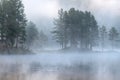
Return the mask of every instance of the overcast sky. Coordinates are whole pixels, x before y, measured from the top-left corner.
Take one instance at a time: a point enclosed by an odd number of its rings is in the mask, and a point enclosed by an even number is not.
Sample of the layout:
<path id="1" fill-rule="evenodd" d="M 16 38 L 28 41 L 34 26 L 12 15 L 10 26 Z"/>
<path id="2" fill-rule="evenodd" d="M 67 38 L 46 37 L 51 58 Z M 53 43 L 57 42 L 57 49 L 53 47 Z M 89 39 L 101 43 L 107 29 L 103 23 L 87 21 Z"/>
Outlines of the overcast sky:
<path id="1" fill-rule="evenodd" d="M 120 20 L 120 0 L 23 0 L 23 1 L 25 8 L 25 12 L 26 14 L 28 19 L 31 20 L 35 23 L 36 23 L 39 28 L 42 27 L 49 28 L 49 24 L 52 24 L 53 18 L 57 17 L 57 15 L 58 9 L 62 8 L 64 9 L 68 9 L 72 7 L 74 7 L 80 10 L 86 10 L 90 11 L 95 15 L 96 19 L 97 20 L 99 25 L 105 25 L 109 27 L 110 26 L 117 26 L 117 28 Z"/>

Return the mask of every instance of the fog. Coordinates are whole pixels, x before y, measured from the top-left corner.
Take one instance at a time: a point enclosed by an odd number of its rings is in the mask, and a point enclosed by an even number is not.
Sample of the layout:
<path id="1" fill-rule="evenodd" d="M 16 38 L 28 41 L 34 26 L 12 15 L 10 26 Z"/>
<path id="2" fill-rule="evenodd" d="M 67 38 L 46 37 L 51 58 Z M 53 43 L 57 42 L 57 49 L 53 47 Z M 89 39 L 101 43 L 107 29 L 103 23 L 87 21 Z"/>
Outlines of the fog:
<path id="1" fill-rule="evenodd" d="M 111 26 L 119 27 L 119 21 L 118 23 L 120 15 L 119 12 L 120 14 L 120 5 L 119 7 L 120 1 L 118 0 L 96 0 L 98 1 L 94 0 L 68 0 L 70 1 L 62 0 L 43 0 L 45 1 L 41 0 L 35 0 L 37 1 L 31 0 L 23 0 L 23 2 L 25 6 L 25 11 L 28 19 L 33 21 L 33 22 L 38 25 L 36 26 L 40 29 L 43 28 L 43 29 L 45 28 L 49 30 L 50 29 L 54 26 L 52 22 L 53 22 L 53 18 L 56 18 L 57 16 L 58 10 L 62 8 L 65 9 L 70 9 L 72 7 L 76 8 L 80 10 L 87 10 L 92 12 L 95 16 L 97 20 L 99 25 L 104 25 L 108 27 L 113 27 Z M 49 25 L 49 26 L 47 25 L 48 23 Z"/>
<path id="2" fill-rule="evenodd" d="M 1 11 L 0 15 L 3 19 L 3 23 L 0 18 L 0 28 L 4 28 L 0 30 L 0 80 L 119 80 L 120 78 L 120 50 L 120 30 L 119 26 L 120 16 L 120 0 L 22 0 L 24 7 L 20 5 L 23 5 L 19 1 L 15 0 L 12 2 L 8 0 L 5 5 L 1 3 L 3 2 L 0 0 L 0 11 Z M 17 12 L 13 12 L 16 10 L 15 6 L 20 7 Z M 58 10 L 61 9 L 61 13 L 58 14 Z M 24 15 L 24 10 L 25 8 L 25 12 L 26 18 Z M 16 13 L 16 16 L 12 15 Z M 62 14 L 62 16 L 59 20 L 59 18 Z M 57 25 L 55 25 L 55 20 L 56 22 Z M 9 4 L 8 7 L 6 4 Z"/>
<path id="3" fill-rule="evenodd" d="M 120 68 L 119 70 L 120 64 L 119 66 L 120 54 L 118 53 L 98 53 L 92 54 L 88 53 L 84 54 L 75 53 L 67 54 L 54 54 L 44 53 L 46 54 L 32 55 L 19 55 L 5 56 L 6 55 L 0 56 L 1 63 L 0 61 L 0 79 L 3 80 L 41 80 L 39 79 L 48 80 L 82 80 L 80 79 L 85 80 L 119 80 Z"/>
<path id="4" fill-rule="evenodd" d="M 58 17 L 58 9 L 59 11 L 62 7 L 64 10 L 68 10 L 73 7 L 82 11 L 86 11 L 86 10 L 91 12 L 95 17 L 98 23 L 98 27 L 99 25 L 100 27 L 104 25 L 108 28 L 115 27 L 117 27 L 119 29 L 120 24 L 119 23 L 120 13 L 119 15 L 120 11 L 120 5 L 119 7 L 120 1 L 118 0 L 68 0 L 70 1 L 66 0 L 36 0 L 37 1 L 31 0 L 23 0 L 23 3 L 25 7 L 25 11 L 27 18 L 29 21 L 33 21 L 36 25 L 36 26 L 40 32 L 40 30 L 46 31 L 45 32 L 47 36 L 48 34 L 49 40 L 48 44 L 49 42 L 50 47 L 53 46 L 54 48 L 53 44 L 57 45 L 52 39 L 51 34 L 52 36 L 51 32 L 55 26 L 53 22 L 54 22 L 54 19 Z"/>

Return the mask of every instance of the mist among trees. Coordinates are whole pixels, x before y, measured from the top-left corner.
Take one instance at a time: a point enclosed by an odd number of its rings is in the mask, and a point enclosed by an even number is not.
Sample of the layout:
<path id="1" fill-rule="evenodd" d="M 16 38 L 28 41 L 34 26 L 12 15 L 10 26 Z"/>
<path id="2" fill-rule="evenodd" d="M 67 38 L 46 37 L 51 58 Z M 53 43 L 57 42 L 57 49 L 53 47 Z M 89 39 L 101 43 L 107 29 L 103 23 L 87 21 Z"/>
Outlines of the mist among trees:
<path id="1" fill-rule="evenodd" d="M 71 45 L 68 47 L 78 47 L 78 45 L 80 49 L 88 50 L 92 50 L 92 47 L 96 45 L 96 41 L 98 37 L 98 28 L 97 21 L 96 21 L 94 16 L 89 12 L 87 11 L 83 12 L 83 11 L 76 10 L 73 8 L 72 8 L 68 11 L 63 11 L 63 10 L 62 8 L 59 12 L 59 18 L 55 20 L 55 24 L 56 26 L 54 31 L 53 32 L 55 35 L 56 41 L 59 42 L 62 47 L 62 48 L 66 48 L 69 43 Z"/>
<path id="2" fill-rule="evenodd" d="M 92 50 L 93 48 L 94 47 L 101 46 L 102 50 L 102 52 L 105 47 L 105 45 L 112 44 L 108 46 L 112 46 L 112 50 L 114 46 L 115 48 L 115 43 L 118 43 L 119 41 L 119 34 L 116 28 L 114 27 L 113 27 L 109 30 L 104 26 L 98 26 L 97 22 L 94 16 L 91 12 L 87 11 L 82 11 L 74 9 L 76 8 L 72 8 L 67 11 L 65 11 L 62 9 L 58 11 L 58 19 L 57 17 L 54 21 L 55 26 L 53 32 L 52 32 L 54 36 L 54 38 L 56 41 L 57 42 L 62 46 L 60 47 L 64 49 L 67 48 L 79 48 L 81 50 Z"/>
<path id="3" fill-rule="evenodd" d="M 120 64 L 119 65 L 120 57 L 120 27 L 114 22 L 110 22 L 114 20 L 108 20 L 111 18 L 110 15 L 118 15 L 116 8 L 113 8 L 113 5 L 118 5 L 114 1 L 116 0 L 105 0 L 107 1 L 101 0 L 62 0 L 0 0 L 0 80 L 120 80 L 120 68 L 119 70 Z M 28 2 L 32 7 L 28 7 L 31 12 L 27 13 L 26 9 L 27 6 L 24 7 L 24 4 Z M 103 24 L 99 24 L 102 22 L 98 20 L 97 16 L 101 17 L 103 21 Z M 36 21 L 32 18 L 27 16 L 35 17 L 37 19 Z M 100 9 L 105 7 L 105 9 L 103 10 Z M 114 9 L 116 10 L 111 13 L 110 13 Z M 112 10 L 109 13 L 108 13 L 108 10 Z M 116 26 L 113 26 L 113 23 L 115 23 Z M 44 4 L 41 4 L 36 2 L 40 2 Z M 59 6 L 63 4 L 63 7 Z M 56 13 L 59 16 L 55 16 Z M 109 16 L 105 13 L 110 14 Z M 117 14 L 114 14 L 115 11 Z M 56 12 L 58 9 L 58 13 Z M 35 12 L 36 14 L 32 14 Z M 41 18 L 42 15 L 42 20 Z"/>
<path id="4" fill-rule="evenodd" d="M 41 47 L 42 47 L 45 41 L 47 41 L 47 36 L 41 31 L 40 33 L 36 27 L 36 25 L 32 22 L 30 21 L 29 23 L 28 20 L 27 21 L 26 16 L 24 12 L 24 5 L 23 5 L 21 0 L 1 0 L 0 3 L 0 46 L 1 50 L 5 50 L 5 51 L 10 49 L 17 48 L 29 49 L 33 44 L 35 40 L 39 40 L 40 41 L 36 43 L 40 43 Z"/>
<path id="5" fill-rule="evenodd" d="M 1 0 L 0 3 L 0 46 L 1 50 L 9 50 L 15 48 L 29 49 L 38 48 L 43 48 L 47 46 L 50 43 L 49 38 L 52 37 L 60 45 L 62 49 L 78 49 L 81 51 L 91 51 L 95 48 L 97 47 L 101 47 L 101 50 L 104 51 L 104 48 L 110 47 L 111 45 L 111 49 L 114 50 L 114 48 L 118 47 L 120 42 L 120 38 L 118 29 L 116 27 L 112 27 L 109 29 L 105 27 L 107 26 L 99 26 L 97 21 L 95 18 L 94 14 L 89 11 L 84 11 L 73 8 L 71 8 L 68 10 L 66 10 L 62 9 L 58 10 L 58 17 L 55 18 L 53 22 L 54 23 L 54 27 L 52 30 L 51 34 L 45 34 L 47 33 L 43 31 L 45 30 L 38 30 L 36 24 L 30 20 L 27 19 L 24 10 L 24 5 L 23 5 L 21 0 Z"/>

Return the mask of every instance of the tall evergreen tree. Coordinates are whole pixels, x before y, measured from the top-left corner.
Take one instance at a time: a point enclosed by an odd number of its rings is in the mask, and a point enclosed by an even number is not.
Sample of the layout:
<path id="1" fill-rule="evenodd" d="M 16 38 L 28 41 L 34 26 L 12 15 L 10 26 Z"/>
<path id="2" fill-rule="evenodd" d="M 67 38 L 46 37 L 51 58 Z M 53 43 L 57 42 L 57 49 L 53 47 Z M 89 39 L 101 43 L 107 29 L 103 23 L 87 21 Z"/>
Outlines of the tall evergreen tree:
<path id="1" fill-rule="evenodd" d="M 77 11 L 73 8 L 71 8 L 68 12 L 69 18 L 68 16 L 69 21 L 68 22 L 69 33 L 70 39 L 69 37 L 71 47 L 77 47 L 78 41 L 77 42 L 78 38 L 78 31 L 79 17 L 79 11 Z"/>
<path id="2" fill-rule="evenodd" d="M 38 38 L 38 42 L 35 44 L 39 44 L 39 47 L 44 48 L 44 47 L 46 44 L 48 40 L 47 34 L 46 36 L 45 33 L 41 30 L 39 33 Z"/>
<path id="3" fill-rule="evenodd" d="M 23 44 L 25 41 L 25 33 L 26 35 L 25 31 L 26 21 L 27 21 L 24 13 L 24 7 L 21 0 L 1 0 L 0 10 L 2 11 L 0 13 L 1 19 L 0 21 L 3 21 L 0 23 L 1 25 L 1 40 L 5 35 L 6 39 L 4 40 L 5 42 L 7 47 L 18 47 L 18 44 Z"/>
<path id="4" fill-rule="evenodd" d="M 63 11 L 63 9 L 60 10 L 59 16 L 57 20 L 55 22 L 57 23 L 55 24 L 56 26 L 53 32 L 57 42 L 58 42 L 64 47 L 63 45 L 66 45 L 66 43 L 69 43 L 70 47 L 75 48 L 79 47 L 78 46 L 78 42 L 80 45 L 80 47 L 82 50 L 85 49 L 87 50 L 92 49 L 92 48 L 95 44 L 98 37 L 98 26 L 96 21 L 94 17 L 91 13 L 86 11 L 86 12 L 81 11 L 77 10 L 76 10 L 73 8 L 72 8 L 68 11 Z"/>
<path id="5" fill-rule="evenodd" d="M 5 42 L 6 38 L 5 39 L 6 34 L 6 30 L 7 22 L 7 6 L 5 5 L 9 5 L 8 4 L 7 0 L 0 0 L 0 33 L 1 37 L 0 35 L 1 39 L 0 41 L 3 42 L 1 43 Z"/>
<path id="6" fill-rule="evenodd" d="M 102 48 L 102 52 L 104 49 L 106 40 L 108 35 L 107 36 L 107 31 L 105 26 L 102 26 L 99 31 L 101 32 L 99 32 L 100 38 L 101 46 Z"/>
<path id="7" fill-rule="evenodd" d="M 80 27 L 80 31 L 81 29 L 80 34 L 80 39 L 81 45 L 80 45 L 82 49 L 92 50 L 92 47 L 96 45 L 96 43 L 98 36 L 98 26 L 96 21 L 94 17 L 90 12 L 86 11 L 80 16 L 84 16 L 83 17 L 80 23 L 82 23 Z"/>
<path id="8" fill-rule="evenodd" d="M 36 39 L 38 39 L 38 35 L 39 33 L 37 29 L 35 24 L 34 23 L 30 21 L 27 26 L 26 29 L 26 36 L 27 34 L 26 40 L 26 44 L 29 49 L 33 44 Z"/>
<path id="9" fill-rule="evenodd" d="M 56 41 L 60 44 L 62 48 L 66 48 L 67 46 L 68 41 L 67 34 L 67 23 L 66 25 L 67 21 L 68 18 L 67 17 L 67 12 L 65 11 L 64 13 L 63 9 L 62 9 L 58 11 L 58 19 L 55 19 L 54 24 L 57 26 L 53 29 L 55 30 L 51 32 L 55 34 L 54 37 Z"/>
<path id="10" fill-rule="evenodd" d="M 112 27 L 109 32 L 109 39 L 111 42 L 112 50 L 114 48 L 116 40 L 118 39 L 119 34 L 115 27 Z"/>

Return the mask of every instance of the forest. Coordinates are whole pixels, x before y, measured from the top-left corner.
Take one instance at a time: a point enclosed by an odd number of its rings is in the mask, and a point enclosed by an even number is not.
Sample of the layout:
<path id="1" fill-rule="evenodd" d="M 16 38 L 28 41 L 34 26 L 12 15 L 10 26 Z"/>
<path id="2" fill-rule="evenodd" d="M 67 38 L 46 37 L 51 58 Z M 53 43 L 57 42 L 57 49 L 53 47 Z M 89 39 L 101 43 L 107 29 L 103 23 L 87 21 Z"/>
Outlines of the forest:
<path id="1" fill-rule="evenodd" d="M 120 1 L 116 0 L 0 0 L 0 80 L 120 80 L 120 63 L 119 65 L 120 59 L 120 23 L 119 25 L 120 18 L 119 5 Z"/>
<path id="2" fill-rule="evenodd" d="M 102 49 L 105 48 L 106 45 L 111 44 L 108 46 L 111 46 L 113 50 L 114 47 L 118 47 L 119 46 L 115 44 L 119 44 L 120 40 L 119 34 L 118 30 L 114 27 L 111 27 L 108 31 L 105 26 L 98 26 L 97 22 L 94 16 L 91 12 L 87 11 L 84 12 L 79 10 L 75 10 L 75 8 L 71 8 L 70 10 L 66 11 L 62 10 L 64 9 L 59 10 L 58 14 L 59 16 L 55 21 L 54 23 L 56 27 L 54 27 L 54 29 L 52 33 L 54 34 L 54 38 L 61 46 L 63 48 L 71 47 L 72 48 L 80 48 L 82 50 L 92 50 L 93 47 L 101 45 Z M 109 40 L 109 44 L 108 42 Z"/>
<path id="3" fill-rule="evenodd" d="M 73 8 L 68 9 L 70 10 L 66 10 L 62 9 L 58 10 L 58 17 L 54 19 L 53 24 L 54 22 L 54 28 L 52 29 L 50 37 L 53 37 L 53 40 L 57 42 L 61 47 L 63 49 L 69 49 L 73 48 L 74 49 L 78 49 L 81 51 L 92 51 L 94 47 L 98 47 L 101 46 L 102 51 L 106 48 L 111 46 L 112 51 L 115 47 L 119 47 L 120 39 L 119 32 L 117 28 L 116 27 L 112 27 L 109 29 L 106 28 L 106 26 L 99 26 L 97 21 L 96 20 L 94 15 L 89 11 L 83 11 Z M 29 49 L 34 46 L 34 47 L 37 46 L 38 48 L 42 48 L 44 46 L 48 44 L 49 39 L 48 34 L 45 34 L 43 30 L 39 31 L 36 27 L 36 23 L 35 25 L 32 21 L 27 20 L 24 10 L 24 5 L 23 5 L 21 0 L 1 0 L 0 9 L 0 47 L 1 51 L 4 51 L 12 49 L 17 49 L 21 48 L 26 50 Z"/>
<path id="4" fill-rule="evenodd" d="M 36 40 L 36 41 L 39 45 L 39 47 L 43 47 L 41 46 L 47 41 L 47 37 L 43 32 L 43 31 L 38 32 L 38 31 L 35 24 L 31 21 L 28 21 L 26 18 L 26 16 L 24 12 L 24 5 L 23 5 L 21 0 L 1 0 L 0 3 L 0 47 L 1 51 L 6 51 L 6 50 L 10 51 L 12 49 L 21 49 L 21 48 L 26 50 L 29 49 L 30 46 L 33 45 L 34 41 Z"/>

